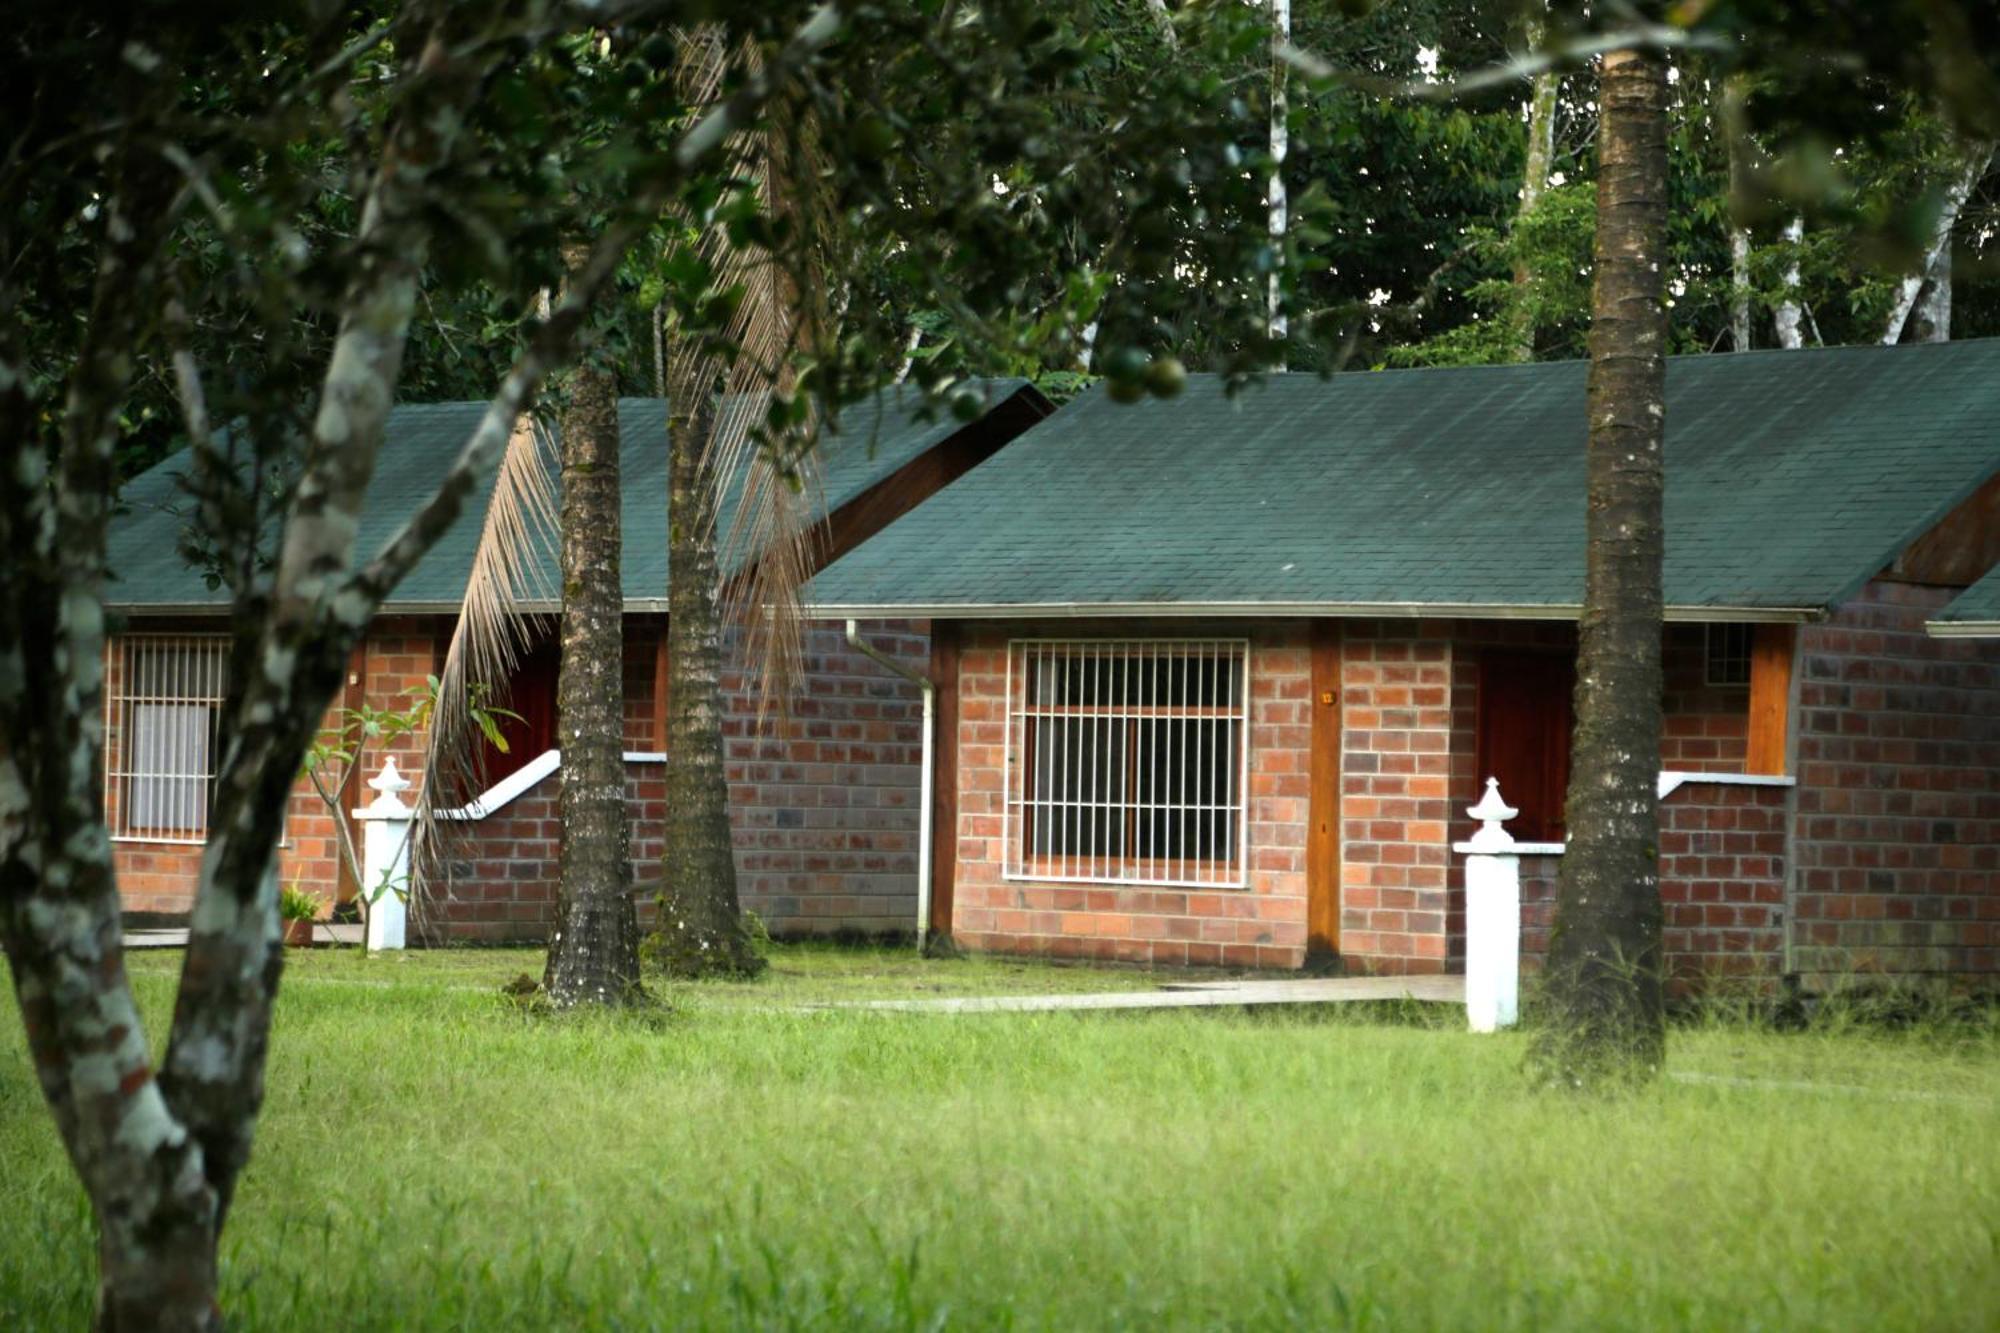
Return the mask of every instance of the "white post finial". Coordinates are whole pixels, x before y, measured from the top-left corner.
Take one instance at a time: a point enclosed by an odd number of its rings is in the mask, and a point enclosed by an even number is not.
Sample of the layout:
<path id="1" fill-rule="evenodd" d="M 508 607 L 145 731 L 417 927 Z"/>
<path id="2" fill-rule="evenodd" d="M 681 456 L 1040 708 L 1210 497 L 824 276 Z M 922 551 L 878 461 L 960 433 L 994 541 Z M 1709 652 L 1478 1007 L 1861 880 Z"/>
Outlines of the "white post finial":
<path id="1" fill-rule="evenodd" d="M 1477 1033 L 1513 1025 L 1517 1020 L 1520 937 L 1520 892 L 1519 861 L 1515 840 L 1502 823 L 1520 813 L 1502 799 L 1496 779 L 1488 777 L 1482 799 L 1466 812 L 1482 824 L 1470 840 L 1456 844 L 1456 850 L 1466 854 L 1466 1001 L 1469 1026 Z"/>
<path id="2" fill-rule="evenodd" d="M 391 756 L 386 758 L 381 772 L 367 782 L 367 786 L 378 793 L 376 801 L 371 803 L 370 810 L 382 813 L 405 812 L 409 809 L 400 798 L 400 793 L 409 789 L 413 784 L 397 770 L 395 759 Z"/>
<path id="3" fill-rule="evenodd" d="M 1482 822 L 1467 845 L 1467 850 L 1474 852 L 1497 852 L 1512 849 L 1516 840 L 1503 828 L 1503 822 L 1518 815 L 1519 810 L 1507 805 L 1498 788 L 1497 778 L 1488 777 L 1482 799 L 1466 811 L 1469 816 Z"/>

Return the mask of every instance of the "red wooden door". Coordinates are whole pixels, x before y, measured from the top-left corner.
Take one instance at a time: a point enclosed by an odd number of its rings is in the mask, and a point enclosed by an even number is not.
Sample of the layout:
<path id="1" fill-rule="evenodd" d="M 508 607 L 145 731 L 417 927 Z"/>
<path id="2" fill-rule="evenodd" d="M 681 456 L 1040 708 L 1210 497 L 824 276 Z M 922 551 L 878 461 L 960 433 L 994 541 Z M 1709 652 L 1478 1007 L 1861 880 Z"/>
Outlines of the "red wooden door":
<path id="1" fill-rule="evenodd" d="M 1497 777 L 1502 796 L 1521 813 L 1508 825 L 1515 838 L 1526 841 L 1560 841 L 1564 835 L 1563 808 L 1566 794 L 1573 723 L 1574 656 L 1568 652 L 1488 651 L 1481 656 L 1478 719 L 1478 778 Z"/>
<path id="2" fill-rule="evenodd" d="M 517 663 L 515 672 L 505 691 L 497 692 L 493 702 L 499 707 L 520 716 L 500 719 L 499 726 L 508 746 L 505 754 L 489 742 L 483 746 L 481 773 L 488 787 L 557 745 L 557 719 L 556 698 L 561 646 L 551 637 L 534 645 Z"/>

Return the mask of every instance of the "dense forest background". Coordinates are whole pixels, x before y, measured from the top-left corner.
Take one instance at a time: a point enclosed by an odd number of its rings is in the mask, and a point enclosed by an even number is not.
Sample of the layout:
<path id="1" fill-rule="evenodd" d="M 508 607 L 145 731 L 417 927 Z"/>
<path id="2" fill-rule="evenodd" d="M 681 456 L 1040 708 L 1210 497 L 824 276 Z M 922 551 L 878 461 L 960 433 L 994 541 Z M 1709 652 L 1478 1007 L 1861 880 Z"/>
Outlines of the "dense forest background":
<path id="1" fill-rule="evenodd" d="M 1330 371 L 1581 358 L 1588 325 L 1597 115 L 1594 74 L 1578 61 L 1554 75 L 1546 175 L 1524 208 L 1537 83 L 1525 76 L 1459 95 L 1453 79 L 1502 66 L 1538 42 L 1540 6 L 1512 0 L 1294 0 L 1293 45 L 1352 78 L 1316 82 L 1287 71 L 1292 256 L 1316 317 L 1340 336 L 1297 338 L 1289 369 Z M 1674 353 L 1733 352 L 1744 329 L 1750 349 L 2000 334 L 2000 175 L 1991 171 L 1993 146 L 1958 141 L 1936 109 L 1886 85 L 1800 135 L 1775 122 L 1798 103 L 1798 89 L 1732 84 L 1698 51 L 1686 51 L 1671 66 L 1670 337 Z M 1264 46 L 1177 40 L 1185 6 L 1162 0 L 1090 0 L 1072 20 L 1095 37 L 1086 78 L 1098 101 L 1050 115 L 1107 117 L 1170 71 L 1209 61 L 1216 81 L 1257 88 L 1243 137 L 1246 161 L 1261 153 L 1271 80 L 1245 80 L 1245 70 L 1273 64 Z M 937 307 L 896 252 L 857 249 L 829 304 L 839 311 L 869 310 L 908 329 L 907 359 L 930 385 L 965 374 L 1028 374 L 1059 399 L 1090 382 L 1092 347 L 1039 346 L 1022 359 L 997 358 L 991 340 L 963 337 L 954 311 Z M 398 391 L 405 402 L 484 397 L 514 355 L 531 308 L 473 283 L 440 283 L 418 314 Z M 1206 276 L 1184 241 L 1204 226 L 1192 192 L 1187 217 L 1133 216 L 1141 248 L 1167 258 L 1150 273 L 1102 275 L 1111 292 L 1164 281 L 1182 284 L 1170 326 L 1145 313 L 1124 320 L 1110 298 L 1094 345 L 1170 350 L 1194 371 L 1240 367 L 1242 348 L 1217 344 L 1203 310 Z M 628 263 L 604 353 L 626 395 L 660 392 L 654 341 L 661 286 L 643 250 Z M 119 470 L 129 477 L 182 444 L 171 368 L 145 365 L 125 419 Z M 889 167 L 912 194 L 956 146 L 899 126 Z M 315 204 L 330 236 L 352 226 L 353 201 L 341 194 L 340 145 L 327 144 L 326 194 Z M 220 325 L 197 330 L 209 358 L 226 364 L 257 352 Z M 1074 296 L 1024 273 L 1014 299 L 1029 314 Z M 1887 333 L 1905 275 L 1924 275 L 1924 301 L 1894 334 Z M 295 336 L 305 348 L 330 341 L 324 316 L 302 311 Z M 1782 158 L 1765 158 L 1757 145 L 1764 120 L 1787 135 Z M 1941 221 L 1948 244 L 1927 274 L 1924 259 Z"/>

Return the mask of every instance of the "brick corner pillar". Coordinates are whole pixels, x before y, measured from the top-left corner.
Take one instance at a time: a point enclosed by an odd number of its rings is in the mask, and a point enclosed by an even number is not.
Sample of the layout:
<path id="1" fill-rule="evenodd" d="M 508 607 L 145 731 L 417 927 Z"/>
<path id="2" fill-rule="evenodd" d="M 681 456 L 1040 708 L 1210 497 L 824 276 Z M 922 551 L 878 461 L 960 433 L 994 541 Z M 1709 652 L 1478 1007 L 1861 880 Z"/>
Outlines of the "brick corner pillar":
<path id="1" fill-rule="evenodd" d="M 1415 637 L 1406 629 L 1356 626 L 1347 637 L 1342 666 L 1343 749 L 1341 778 L 1342 856 L 1341 955 L 1352 970 L 1375 973 L 1439 973 L 1447 968 L 1450 855 L 1451 645 L 1447 640 Z"/>

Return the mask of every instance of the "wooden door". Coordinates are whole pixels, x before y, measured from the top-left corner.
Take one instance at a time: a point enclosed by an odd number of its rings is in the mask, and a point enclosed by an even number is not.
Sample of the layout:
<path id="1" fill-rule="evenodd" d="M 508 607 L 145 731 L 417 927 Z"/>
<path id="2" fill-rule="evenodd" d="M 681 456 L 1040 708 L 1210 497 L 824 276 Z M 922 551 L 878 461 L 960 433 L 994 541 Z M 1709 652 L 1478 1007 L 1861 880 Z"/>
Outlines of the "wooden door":
<path id="1" fill-rule="evenodd" d="M 1477 741 L 1478 779 L 1497 778 L 1503 798 L 1520 812 L 1508 829 L 1521 841 L 1561 841 L 1565 830 L 1563 811 L 1569 774 L 1570 744 L 1573 727 L 1574 655 L 1565 651 L 1486 650 L 1480 660 Z"/>

